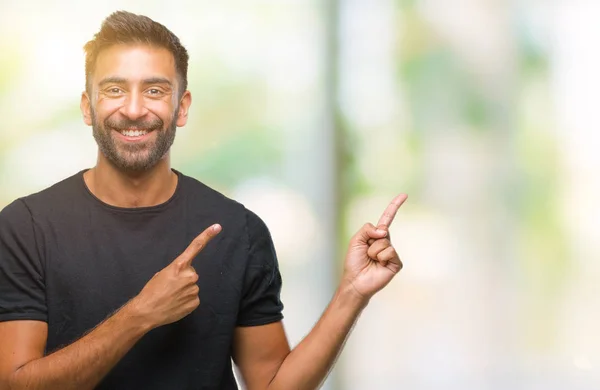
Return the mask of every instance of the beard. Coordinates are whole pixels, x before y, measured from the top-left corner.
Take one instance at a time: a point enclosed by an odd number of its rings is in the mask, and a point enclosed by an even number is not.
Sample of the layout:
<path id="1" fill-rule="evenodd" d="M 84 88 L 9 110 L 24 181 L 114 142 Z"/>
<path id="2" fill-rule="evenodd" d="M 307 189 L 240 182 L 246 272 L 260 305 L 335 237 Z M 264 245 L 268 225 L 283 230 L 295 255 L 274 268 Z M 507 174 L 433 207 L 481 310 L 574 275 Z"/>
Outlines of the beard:
<path id="1" fill-rule="evenodd" d="M 93 109 L 91 111 L 93 134 L 100 151 L 116 168 L 123 171 L 135 173 L 146 171 L 154 167 L 168 152 L 174 141 L 176 133 L 176 124 L 174 116 L 166 128 L 163 122 L 160 118 L 150 121 L 130 120 L 126 119 L 122 120 L 117 120 L 109 118 L 105 119 L 103 123 L 99 123 Z M 148 132 L 156 132 L 155 141 L 149 141 L 130 143 L 120 142 L 112 135 L 112 130 L 120 131 L 132 128 L 139 130 L 144 130 Z M 179 107 L 177 107 L 175 113 L 179 111 Z"/>

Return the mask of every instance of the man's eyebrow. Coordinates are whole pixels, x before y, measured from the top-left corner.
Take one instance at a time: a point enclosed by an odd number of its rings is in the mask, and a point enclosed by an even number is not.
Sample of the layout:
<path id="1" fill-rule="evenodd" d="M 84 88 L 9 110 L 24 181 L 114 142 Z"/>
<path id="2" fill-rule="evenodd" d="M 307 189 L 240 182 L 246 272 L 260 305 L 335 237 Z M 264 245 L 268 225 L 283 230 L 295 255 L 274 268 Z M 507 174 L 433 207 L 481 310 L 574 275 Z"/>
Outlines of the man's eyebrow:
<path id="1" fill-rule="evenodd" d="M 101 87 L 107 84 L 115 84 L 122 85 L 128 83 L 128 79 L 120 77 L 111 76 L 103 79 L 99 82 L 99 86 Z M 172 88 L 172 83 L 169 79 L 161 77 L 152 77 L 142 80 L 142 84 L 146 85 L 157 84 L 166 84 Z"/>
<path id="2" fill-rule="evenodd" d="M 118 84 L 122 85 L 127 83 L 127 79 L 121 77 L 117 77 L 111 76 L 112 77 L 107 77 L 101 80 L 98 85 L 101 87 L 107 84 Z"/>
<path id="3" fill-rule="evenodd" d="M 146 85 L 153 84 L 166 84 L 171 87 L 172 87 L 172 84 L 170 80 L 166 78 L 160 77 L 151 77 L 153 78 L 148 78 L 143 80 L 142 83 Z"/>

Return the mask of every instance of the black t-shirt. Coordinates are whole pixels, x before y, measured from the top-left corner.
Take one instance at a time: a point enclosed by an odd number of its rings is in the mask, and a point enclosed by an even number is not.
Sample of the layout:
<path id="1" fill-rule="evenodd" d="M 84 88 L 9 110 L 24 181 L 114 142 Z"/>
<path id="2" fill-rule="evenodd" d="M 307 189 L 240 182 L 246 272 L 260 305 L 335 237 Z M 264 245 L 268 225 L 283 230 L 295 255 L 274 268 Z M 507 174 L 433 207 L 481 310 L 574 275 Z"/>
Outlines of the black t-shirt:
<path id="1" fill-rule="evenodd" d="M 177 188 L 171 199 L 157 206 L 131 209 L 110 206 L 97 199 L 84 184 L 83 171 L 39 193 L 16 200 L 0 212 L 0 321 L 21 320 L 37 320 L 48 322 L 47 354 L 76 341 L 140 292 L 150 278 L 173 261 L 199 233 L 214 223 L 222 224 L 222 232 L 194 259 L 193 266 L 198 272 L 201 304 L 198 308 L 178 322 L 151 330 L 138 342 L 101 382 L 97 389 L 237 389 L 230 362 L 234 327 L 263 325 L 281 320 L 283 306 L 280 300 L 281 278 L 270 234 L 262 220 L 242 205 L 229 199 L 194 179 L 175 171 L 179 178 Z"/>

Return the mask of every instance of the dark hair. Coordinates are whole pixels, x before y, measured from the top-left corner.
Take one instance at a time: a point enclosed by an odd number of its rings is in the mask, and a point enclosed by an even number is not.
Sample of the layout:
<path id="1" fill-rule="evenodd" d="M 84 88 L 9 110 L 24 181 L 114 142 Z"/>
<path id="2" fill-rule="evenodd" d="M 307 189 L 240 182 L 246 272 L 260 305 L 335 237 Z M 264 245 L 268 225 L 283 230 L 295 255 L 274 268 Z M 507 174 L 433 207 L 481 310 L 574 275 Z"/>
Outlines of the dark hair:
<path id="1" fill-rule="evenodd" d="M 176 69 L 180 80 L 180 96 L 187 88 L 187 72 L 189 56 L 186 49 L 180 42 L 179 38 L 164 26 L 143 15 L 138 15 L 124 11 L 117 11 L 106 18 L 103 22 L 100 30 L 84 47 L 86 55 L 85 65 L 86 79 L 86 90 L 91 93 L 91 77 L 95 69 L 97 57 L 102 50 L 116 44 L 143 43 L 168 49 L 174 56 Z"/>

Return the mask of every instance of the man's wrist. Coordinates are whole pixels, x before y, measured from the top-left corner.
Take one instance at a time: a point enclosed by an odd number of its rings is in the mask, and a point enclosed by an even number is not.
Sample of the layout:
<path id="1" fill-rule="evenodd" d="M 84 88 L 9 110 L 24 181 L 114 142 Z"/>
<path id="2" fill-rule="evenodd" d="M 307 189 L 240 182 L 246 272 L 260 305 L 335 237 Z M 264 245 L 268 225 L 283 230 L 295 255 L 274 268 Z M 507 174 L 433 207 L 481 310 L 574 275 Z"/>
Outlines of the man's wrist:
<path id="1" fill-rule="evenodd" d="M 139 332 L 143 335 L 156 327 L 150 318 L 141 308 L 137 299 L 133 298 L 119 310 L 118 314 L 122 316 L 124 320 L 128 322 L 135 330 Z"/>
<path id="2" fill-rule="evenodd" d="M 370 297 L 365 296 L 356 290 L 352 282 L 346 279 L 343 279 L 338 288 L 335 295 L 336 301 L 338 301 L 341 306 L 350 308 L 354 310 L 362 311 L 368 304 L 370 300 Z"/>

